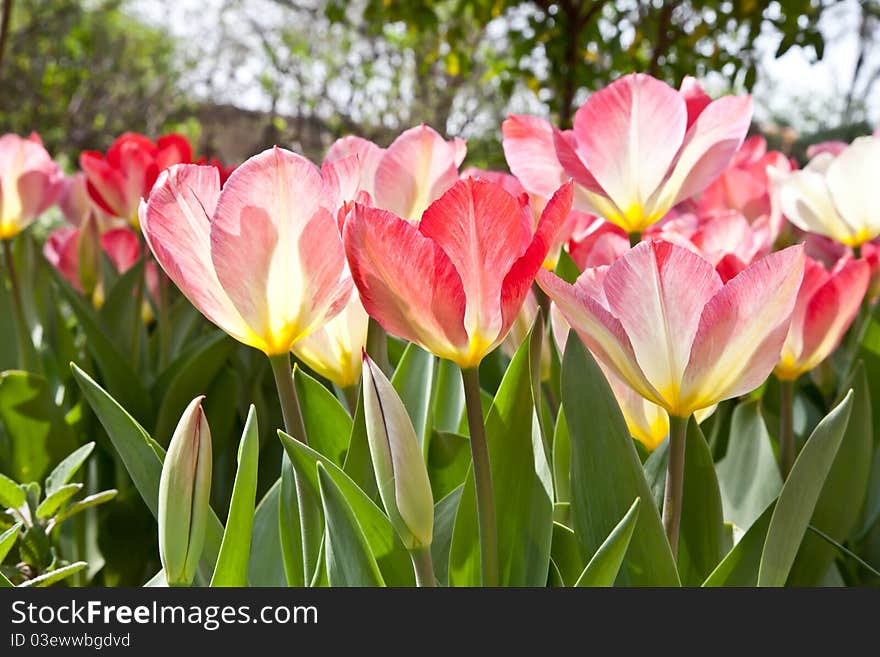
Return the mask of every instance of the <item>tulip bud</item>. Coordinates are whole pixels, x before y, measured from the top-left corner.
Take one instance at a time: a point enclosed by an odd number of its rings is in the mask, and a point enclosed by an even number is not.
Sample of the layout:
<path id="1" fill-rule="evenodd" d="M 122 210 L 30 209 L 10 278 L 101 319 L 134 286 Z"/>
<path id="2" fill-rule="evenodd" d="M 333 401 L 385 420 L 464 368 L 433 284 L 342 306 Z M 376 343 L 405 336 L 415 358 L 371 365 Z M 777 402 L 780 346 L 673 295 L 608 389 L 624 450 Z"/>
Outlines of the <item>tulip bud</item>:
<path id="1" fill-rule="evenodd" d="M 212 451 L 210 430 L 201 405 L 204 395 L 193 400 L 185 410 L 172 437 L 163 465 L 159 488 L 158 517 L 160 555 L 168 584 L 172 586 L 187 586 L 192 583 L 203 547 L 207 520 L 210 510 L 209 504 L 212 468 Z"/>
<path id="2" fill-rule="evenodd" d="M 429 479 L 418 440 L 406 409 L 390 382 L 375 363 L 364 354 L 363 380 L 367 434 L 372 460 L 380 495 L 391 522 L 407 548 L 411 550 L 431 545 L 433 526 L 433 498 Z"/>
<path id="3" fill-rule="evenodd" d="M 77 247 L 78 251 L 78 277 L 84 293 L 93 294 L 96 288 L 100 267 L 100 236 L 96 220 L 88 214 L 81 225 Z"/>

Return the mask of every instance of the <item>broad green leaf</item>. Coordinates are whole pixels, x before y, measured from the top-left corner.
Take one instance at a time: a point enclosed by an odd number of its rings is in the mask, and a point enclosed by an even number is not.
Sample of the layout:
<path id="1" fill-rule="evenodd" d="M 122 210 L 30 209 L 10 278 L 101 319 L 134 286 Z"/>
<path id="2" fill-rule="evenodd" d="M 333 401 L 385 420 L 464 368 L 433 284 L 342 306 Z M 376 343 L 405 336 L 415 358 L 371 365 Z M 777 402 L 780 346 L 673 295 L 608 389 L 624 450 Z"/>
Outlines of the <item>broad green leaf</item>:
<path id="1" fill-rule="evenodd" d="M 19 481 L 25 482 L 41 480 L 52 463 L 59 461 L 77 446 L 64 420 L 60 410 L 53 401 L 48 382 L 41 376 L 20 371 L 0 372 L 0 421 L 11 446 L 11 456 L 10 469 L 7 474 Z"/>
<path id="2" fill-rule="evenodd" d="M 297 587 L 304 587 L 307 583 L 303 566 L 303 559 L 302 536 L 294 469 L 286 450 L 282 456 L 282 468 L 279 486 L 277 525 L 283 569 L 288 586 Z"/>
<path id="3" fill-rule="evenodd" d="M 155 391 L 157 399 L 161 399 L 153 435 L 160 444 L 167 445 L 181 415 L 188 404 L 197 396 L 205 393 L 224 366 L 235 345 L 234 341 L 221 331 L 214 331 L 199 351 L 185 359 L 172 379 Z"/>
<path id="4" fill-rule="evenodd" d="M 880 302 L 874 306 L 871 318 L 867 322 L 861 337 L 857 355 L 857 359 L 861 360 L 865 368 L 870 390 L 870 399 L 880 399 Z M 875 448 L 880 446 L 880 412 L 874 412 L 872 419 L 872 429 L 871 434 L 874 438 Z"/>
<path id="5" fill-rule="evenodd" d="M 765 541 L 758 573 L 758 586 L 784 586 L 808 526 L 819 496 L 844 436 L 853 405 L 854 391 L 850 390 L 842 402 L 835 407 L 817 426 L 799 454 L 778 498 Z"/>
<path id="6" fill-rule="evenodd" d="M 717 463 L 717 472 L 724 510 L 725 518 L 745 532 L 778 495 L 782 487 L 782 479 L 760 408 L 760 400 L 751 400 L 740 403 L 733 412 L 731 423 L 730 438 L 725 456 Z"/>
<path id="7" fill-rule="evenodd" d="M 460 370 L 456 364 L 445 359 L 439 359 L 437 365 L 437 371 L 433 394 L 433 401 L 432 414 L 434 428 L 440 431 L 453 432 L 458 432 L 464 410 L 464 393 Z"/>
<path id="8" fill-rule="evenodd" d="M 74 376 L 85 397 L 110 439 L 140 495 L 154 516 L 158 516 L 158 494 L 162 463 L 150 444 L 150 437 L 139 423 L 87 374 L 74 364 L 71 365 Z M 209 574 L 213 571 L 222 540 L 223 526 L 212 510 L 208 516 L 201 568 Z"/>
<path id="9" fill-rule="evenodd" d="M 84 445 L 76 450 L 59 463 L 47 477 L 45 481 L 45 491 L 47 496 L 52 494 L 70 481 L 94 449 L 95 443 L 91 442 Z"/>
<path id="10" fill-rule="evenodd" d="M 22 527 L 22 523 L 18 522 L 9 528 L 0 535 L 0 562 L 1 564 L 14 545 L 19 535 L 19 533 Z"/>
<path id="11" fill-rule="evenodd" d="M 86 346 L 96 363 L 107 388 L 132 415 L 140 421 L 150 421 L 154 415 L 154 411 L 149 393 L 141 382 L 141 378 L 117 346 L 118 337 L 108 334 L 102 326 L 94 311 L 86 302 L 60 275 L 52 271 L 59 289 L 76 316 L 80 327 L 86 335 Z"/>
<path id="12" fill-rule="evenodd" d="M 17 508 L 24 504 L 26 496 L 23 488 L 18 483 L 6 476 L 0 473 L 0 506 L 5 507 Z"/>
<path id="13" fill-rule="evenodd" d="M 367 435 L 363 394 L 360 394 L 352 425 L 351 433 L 348 443 L 348 448 L 343 467 L 344 472 L 348 475 L 367 496 L 374 500 L 378 500 L 378 489 L 372 464 Z"/>
<path id="14" fill-rule="evenodd" d="M 852 411 L 841 443 L 831 469 L 826 478 L 809 524 L 838 542 L 844 542 L 854 529 L 861 513 L 866 496 L 873 450 L 872 431 L 872 409 L 864 367 L 860 362 L 842 389 L 853 389 Z M 788 579 L 789 585 L 808 586 L 817 584 L 828 570 L 835 556 L 835 548 L 811 531 L 805 536 Z"/>
<path id="15" fill-rule="evenodd" d="M 47 496 L 43 502 L 37 507 L 37 518 L 41 519 L 47 519 L 54 515 L 57 510 L 74 495 L 82 489 L 83 485 L 78 483 L 62 486 L 53 493 Z"/>
<path id="16" fill-rule="evenodd" d="M 570 482 L 571 444 L 564 413 L 560 410 L 557 417 L 552 448 L 552 455 L 555 499 L 556 503 L 571 503 Z"/>
<path id="17" fill-rule="evenodd" d="M 724 557 L 725 538 L 721 496 L 710 449 L 697 422 L 692 418 L 688 425 L 684 471 L 683 494 L 678 559 L 679 575 L 683 586 L 699 586 Z"/>
<path id="18" fill-rule="evenodd" d="M 386 583 L 390 586 L 413 586 L 415 582 L 411 561 L 408 553 L 384 513 L 357 485 L 345 472 L 309 447 L 300 443 L 283 432 L 279 432 L 279 436 L 289 458 L 298 475 L 303 477 L 303 484 L 319 499 L 316 463 L 321 462 L 351 506 Z"/>
<path id="19" fill-rule="evenodd" d="M 370 550 L 369 544 L 348 501 L 333 479 L 319 460 L 317 470 L 320 494 L 326 525 L 325 556 L 329 585 L 334 586 L 364 586 L 371 587 L 384 586 L 384 582 L 378 566 Z"/>
<path id="20" fill-rule="evenodd" d="M 2 573 L 0 573 L 0 588 L 13 588 L 14 586 L 10 580 Z"/>
<path id="21" fill-rule="evenodd" d="M 563 361 L 562 382 L 562 402 L 571 441 L 571 510 L 574 529 L 586 554 L 594 554 L 636 499 L 649 500 L 653 499 L 634 444 L 611 389 L 597 364 L 578 338 L 572 333 L 568 339 Z M 652 504 L 643 504 L 633 534 L 627 556 L 617 580 L 617 584 L 633 586 L 678 586 L 679 580 L 675 563 L 656 507 Z"/>
<path id="22" fill-rule="evenodd" d="M 579 542 L 573 530 L 561 523 L 554 521 L 551 551 L 551 558 L 557 569 L 560 580 L 560 586 L 572 586 L 576 583 L 582 572 L 585 559 Z"/>
<path id="23" fill-rule="evenodd" d="M 284 570 L 280 544 L 279 525 L 279 496 L 281 484 L 280 478 L 271 486 L 257 506 L 254 517 L 248 570 L 250 585 L 255 587 L 286 586 L 287 582 Z"/>
<path id="24" fill-rule="evenodd" d="M 581 274 L 579 269 L 569 254 L 563 249 L 560 254 L 559 260 L 555 269 L 555 273 L 561 278 L 570 284 L 573 284 Z"/>
<path id="25" fill-rule="evenodd" d="M 352 420 L 348 413 L 336 397 L 325 387 L 297 366 L 294 375 L 294 379 L 308 438 L 309 444 L 313 449 L 327 458 L 337 465 L 343 464 L 352 428 Z"/>
<path id="26" fill-rule="evenodd" d="M 448 586 L 448 573 L 449 553 L 454 525 L 463 485 L 460 485 L 436 503 L 434 509 L 434 519 L 433 538 L 431 546 L 432 558 L 436 577 L 441 586 Z"/>
<path id="27" fill-rule="evenodd" d="M 259 453 L 259 435 L 255 407 L 251 404 L 244 428 L 238 452 L 238 466 L 233 487 L 228 514 L 221 545 L 211 583 L 213 587 L 230 586 L 248 586 L 248 568 L 255 511 Z"/>
<path id="28" fill-rule="evenodd" d="M 87 567 L 87 563 L 83 561 L 79 561 L 43 574 L 35 578 L 26 581 L 19 585 L 19 588 L 32 587 L 47 587 L 77 573 Z"/>
<path id="29" fill-rule="evenodd" d="M 427 466 L 434 498 L 439 500 L 464 483 L 470 466 L 471 456 L 469 441 L 467 437 L 455 433 L 441 432 L 434 430 L 428 443 Z"/>
<path id="30" fill-rule="evenodd" d="M 423 445 L 429 430 L 428 422 L 434 371 L 435 357 L 415 344 L 411 342 L 406 348 L 391 378 L 391 382 L 405 406 L 415 429 L 419 442 Z"/>
<path id="31" fill-rule="evenodd" d="M 751 525 L 748 530 L 710 575 L 703 584 L 704 587 L 754 587 L 757 583 L 759 565 L 770 522 L 777 502 L 773 501 Z"/>
<path id="32" fill-rule="evenodd" d="M 552 477 L 534 407 L 532 374 L 535 370 L 530 360 L 529 338 L 523 342 L 510 364 L 499 387 L 485 423 L 497 520 L 499 561 L 499 581 L 502 586 L 544 586 L 547 580 L 552 536 L 553 506 Z M 464 487 L 455 523 L 450 554 L 449 579 L 452 586 L 475 586 L 481 583 L 480 545 L 473 474 L 469 474 Z"/>
<path id="33" fill-rule="evenodd" d="M 574 587 L 610 587 L 614 585 L 631 541 L 639 515 L 640 499 L 636 498 L 627 512 L 593 556 L 575 583 Z"/>
<path id="34" fill-rule="evenodd" d="M 644 473 L 652 495 L 655 505 L 658 510 L 662 510 L 665 496 L 665 486 L 668 463 L 669 438 L 667 437 L 653 450 L 643 464 Z"/>
<path id="35" fill-rule="evenodd" d="M 130 340 L 136 326 L 135 322 L 141 323 L 141 310 L 139 306 L 136 291 L 137 285 L 142 284 L 144 268 L 143 260 L 139 260 L 136 264 L 119 276 L 110 289 L 98 314 L 109 335 L 118 336 L 122 339 Z M 142 287 L 142 301 L 146 294 L 146 285 Z"/>

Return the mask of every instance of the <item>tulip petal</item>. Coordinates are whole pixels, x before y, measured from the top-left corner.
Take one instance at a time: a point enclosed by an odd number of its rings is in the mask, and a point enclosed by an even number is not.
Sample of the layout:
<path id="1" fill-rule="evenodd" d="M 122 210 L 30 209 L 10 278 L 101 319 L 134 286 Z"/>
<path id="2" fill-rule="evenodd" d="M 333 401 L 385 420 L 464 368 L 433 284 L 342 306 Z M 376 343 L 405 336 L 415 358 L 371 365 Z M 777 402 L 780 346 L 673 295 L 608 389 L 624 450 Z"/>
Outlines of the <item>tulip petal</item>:
<path id="1" fill-rule="evenodd" d="M 102 249 L 105 251 L 118 272 L 124 273 L 137 263 L 141 256 L 139 239 L 133 231 L 127 228 L 115 228 L 102 234 L 100 240 Z"/>
<path id="2" fill-rule="evenodd" d="M 502 145 L 507 163 L 512 173 L 529 192 L 545 198 L 551 197 L 559 187 L 561 183 L 569 177 L 560 163 L 556 153 L 553 129 L 549 122 L 538 117 L 526 115 L 510 115 L 502 124 Z"/>
<path id="3" fill-rule="evenodd" d="M 383 154 L 384 150 L 369 140 L 354 136 L 347 136 L 336 140 L 330 147 L 324 159 L 324 163 L 332 163 L 340 159 L 356 155 L 360 164 L 361 188 L 370 194 L 375 195 L 375 173 Z"/>
<path id="4" fill-rule="evenodd" d="M 790 323 L 791 316 L 804 271 L 804 250 L 801 244 L 771 254 L 760 260 L 729 281 L 705 306 L 685 373 L 680 406 L 673 412 L 683 416 L 726 399 L 750 392 L 765 380 L 778 360 Z"/>
<path id="5" fill-rule="evenodd" d="M 210 215 L 214 211 L 220 191 L 218 171 L 213 166 L 177 165 L 163 173 L 158 180 L 149 201 L 141 204 L 140 221 L 146 241 L 159 264 L 184 295 L 211 321 L 238 340 L 261 349 L 263 343 L 249 328 L 233 305 L 217 278 L 210 254 Z"/>
<path id="6" fill-rule="evenodd" d="M 79 160 L 80 166 L 87 176 L 87 188 L 92 198 L 101 209 L 114 216 L 124 217 L 126 202 L 123 190 L 124 182 L 118 172 L 111 167 L 103 158 L 100 152 L 84 151 L 81 155 Z"/>
<path id="7" fill-rule="evenodd" d="M 419 344 L 436 354 L 457 361 L 460 352 L 467 349 L 469 340 L 463 324 L 466 299 L 461 279 L 450 259 L 439 245 L 421 233 L 417 227 L 387 211 L 356 204 L 345 224 L 344 233 L 345 252 L 364 307 L 389 333 Z"/>
<path id="8" fill-rule="evenodd" d="M 782 211 L 792 224 L 808 232 L 813 232 L 830 237 L 845 244 L 855 244 L 858 232 L 838 212 L 832 199 L 823 174 L 811 167 L 788 174 L 770 171 L 770 176 L 777 188 L 778 199 Z"/>
<path id="9" fill-rule="evenodd" d="M 640 369 L 666 402 L 667 407 L 677 407 L 681 381 L 689 360 L 692 345 L 699 326 L 704 306 L 722 287 L 722 282 L 712 265 L 702 257 L 685 248 L 663 241 L 648 241 L 639 244 L 610 266 L 603 284 L 609 308 L 621 323 L 632 344 Z"/>
<path id="10" fill-rule="evenodd" d="M 878 171 L 880 173 L 880 138 L 870 137 L 857 138 L 853 143 L 834 159 L 827 169 L 826 180 L 831 197 L 840 214 L 850 226 L 857 227 L 856 245 L 866 242 L 880 234 L 880 197 L 876 188 Z"/>
<path id="11" fill-rule="evenodd" d="M 43 253 L 45 257 L 77 291 L 83 292 L 79 274 L 78 246 L 80 230 L 71 226 L 61 226 L 50 233 L 43 246 Z"/>
<path id="12" fill-rule="evenodd" d="M 687 75 L 683 79 L 680 87 L 679 92 L 685 101 L 687 110 L 687 128 L 690 128 L 700 114 L 711 102 L 711 98 L 702 88 L 697 80 L 692 76 Z"/>

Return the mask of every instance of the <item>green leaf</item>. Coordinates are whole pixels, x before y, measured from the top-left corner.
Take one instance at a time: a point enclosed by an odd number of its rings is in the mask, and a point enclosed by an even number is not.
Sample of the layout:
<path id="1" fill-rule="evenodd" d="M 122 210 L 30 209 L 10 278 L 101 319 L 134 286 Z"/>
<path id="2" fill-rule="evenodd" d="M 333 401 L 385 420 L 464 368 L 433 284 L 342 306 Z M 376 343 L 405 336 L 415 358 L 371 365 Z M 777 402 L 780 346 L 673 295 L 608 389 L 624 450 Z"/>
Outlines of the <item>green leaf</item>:
<path id="1" fill-rule="evenodd" d="M 26 497 L 23 488 L 16 482 L 12 479 L 0 473 L 0 506 L 14 508 L 19 508 L 25 501 Z"/>
<path id="2" fill-rule="evenodd" d="M 437 373 L 434 389 L 432 415 L 434 428 L 440 431 L 451 432 L 457 432 L 463 415 L 464 407 L 464 393 L 460 370 L 456 364 L 445 359 L 439 359 L 437 366 Z"/>
<path id="3" fill-rule="evenodd" d="M 154 517 L 158 517 L 158 494 L 162 463 L 150 444 L 150 437 L 140 424 L 85 372 L 72 363 L 71 367 L 75 378 L 85 397 L 113 444 L 135 486 Z M 208 518 L 202 558 L 202 569 L 209 573 L 213 571 L 222 540 L 223 527 L 215 513 L 211 511 Z"/>
<path id="4" fill-rule="evenodd" d="M 259 435 L 255 407 L 251 404 L 244 428 L 238 452 L 238 465 L 229 506 L 229 511 L 221 545 L 211 583 L 212 587 L 231 586 L 248 586 L 248 568 L 255 511 L 259 453 Z"/>
<path id="5" fill-rule="evenodd" d="M 563 249 L 560 254 L 559 260 L 555 269 L 555 273 L 561 278 L 570 284 L 573 284 L 581 274 L 580 270 L 574 262 L 569 253 Z"/>
<path id="6" fill-rule="evenodd" d="M 552 448 L 552 455 L 555 499 L 556 503 L 571 503 L 570 482 L 571 442 L 564 414 L 560 409 L 556 423 Z"/>
<path id="7" fill-rule="evenodd" d="M 442 432 L 434 430 L 428 444 L 427 467 L 434 498 L 440 500 L 456 488 L 462 485 L 466 478 L 469 470 L 471 457 L 469 441 L 467 437 L 456 433 Z"/>
<path id="8" fill-rule="evenodd" d="M 717 465 L 718 482 L 720 487 L 725 518 L 743 530 L 747 530 L 778 495 L 782 487 L 782 479 L 760 408 L 760 400 L 751 400 L 740 403 L 733 412 L 727 452 Z"/>
<path id="9" fill-rule="evenodd" d="M 343 465 L 352 428 L 352 421 L 348 413 L 336 397 L 325 387 L 298 367 L 294 371 L 294 379 L 310 446 L 337 465 Z"/>
<path id="10" fill-rule="evenodd" d="M 235 342 L 219 329 L 205 339 L 204 345 L 194 354 L 183 356 L 180 365 L 173 365 L 175 374 L 169 381 L 162 377 L 154 387 L 156 399 L 161 399 L 153 435 L 161 445 L 167 445 L 182 413 L 192 399 L 206 391 L 221 371 L 234 348 Z"/>
<path id="11" fill-rule="evenodd" d="M 551 549 L 551 558 L 557 569 L 560 581 L 560 586 L 573 586 L 578 580 L 582 572 L 585 559 L 577 537 L 572 529 L 558 522 L 553 523 L 553 535 Z"/>
<path id="12" fill-rule="evenodd" d="M 352 428 L 348 443 L 348 448 L 343 467 L 344 471 L 370 499 L 378 499 L 378 489 L 372 463 L 367 436 L 363 393 L 359 398 L 353 421 Z"/>
<path id="13" fill-rule="evenodd" d="M 391 382 L 405 406 L 412 422 L 419 442 L 423 445 L 428 431 L 428 415 L 431 398 L 435 357 L 412 342 L 406 348 L 391 378 Z"/>
<path id="14" fill-rule="evenodd" d="M 18 539 L 19 533 L 22 527 L 22 523 L 18 522 L 9 528 L 0 535 L 0 562 L 1 564 Z"/>
<path id="15" fill-rule="evenodd" d="M 630 544 L 639 515 L 640 499 L 636 498 L 627 512 L 595 553 L 575 583 L 574 587 L 611 587 L 617 578 L 622 564 Z"/>
<path id="16" fill-rule="evenodd" d="M 74 495 L 82 489 L 83 484 L 75 483 L 62 486 L 53 493 L 47 496 L 37 509 L 37 518 L 41 519 L 47 519 L 54 515 L 57 510 Z"/>
<path id="17" fill-rule="evenodd" d="M 854 394 L 851 389 L 842 402 L 835 407 L 818 425 L 802 449 L 783 487 L 773 513 L 762 553 L 757 582 L 758 586 L 784 586 L 808 526 L 823 486 L 844 436 L 853 405 Z"/>
<path id="18" fill-rule="evenodd" d="M 141 378 L 117 346 L 118 336 L 109 335 L 104 329 L 94 311 L 76 291 L 52 269 L 52 273 L 62 294 L 76 316 L 80 327 L 86 335 L 86 345 L 89 352 L 94 359 L 108 388 L 124 407 L 130 411 L 133 416 L 141 421 L 146 421 L 154 417 L 150 394 L 141 382 Z"/>
<path id="19" fill-rule="evenodd" d="M 504 375 L 485 423 L 495 501 L 498 541 L 500 585 L 505 586 L 544 586 L 547 580 L 552 536 L 553 508 L 552 477 L 535 411 L 533 395 L 533 368 L 530 362 L 530 337 L 521 345 Z M 464 487 L 455 523 L 450 554 L 449 579 L 452 586 L 473 586 L 481 583 L 480 550 L 475 487 L 473 475 L 469 474 Z"/>
<path id="20" fill-rule="evenodd" d="M 304 573 L 303 560 L 302 536 L 295 477 L 293 466 L 286 451 L 282 454 L 282 468 L 280 480 L 278 500 L 278 516 L 276 522 L 278 528 L 280 552 L 282 559 L 283 570 L 288 586 L 297 587 L 302 587 L 308 584 Z"/>
<path id="21" fill-rule="evenodd" d="M 115 498 L 118 492 L 116 489 L 109 489 L 86 497 L 78 501 L 64 509 L 55 517 L 55 527 L 64 520 L 82 511 L 107 502 Z"/>
<path id="22" fill-rule="evenodd" d="M 718 565 L 702 585 L 705 587 L 754 587 L 757 583 L 758 571 L 764 545 L 776 503 L 774 500 L 753 523 L 740 540 Z"/>
<path id="23" fill-rule="evenodd" d="M 248 570 L 250 585 L 257 587 L 275 586 L 279 587 L 287 585 L 280 545 L 279 524 L 279 497 L 281 482 L 279 478 L 269 489 L 257 506 L 254 517 Z"/>
<path id="24" fill-rule="evenodd" d="M 826 478 L 809 524 L 838 542 L 844 542 L 855 528 L 863 507 L 867 492 L 873 450 L 872 431 L 872 409 L 864 366 L 859 363 L 842 389 L 853 389 L 852 411 L 841 443 L 830 471 Z M 787 582 L 791 585 L 809 586 L 818 584 L 834 559 L 836 549 L 813 532 L 805 535 Z"/>
<path id="25" fill-rule="evenodd" d="M 629 508 L 634 499 L 651 500 L 652 496 L 634 444 L 613 394 L 602 372 L 579 338 L 572 333 L 568 340 L 563 360 L 562 383 L 562 403 L 571 440 L 571 509 L 574 529 L 587 555 L 595 553 Z M 618 577 L 618 585 L 677 586 L 679 581 L 675 563 L 656 506 L 647 503 L 640 511 L 626 559 Z"/>
<path id="26" fill-rule="evenodd" d="M 136 287 L 143 279 L 144 263 L 140 259 L 135 265 L 121 275 L 110 289 L 98 314 L 109 335 L 125 336 L 129 339 L 135 329 L 135 322 L 141 322 L 141 309 L 135 306 L 137 302 Z M 143 299 L 146 295 L 146 287 L 143 287 L 144 293 Z"/>
<path id="27" fill-rule="evenodd" d="M 76 450 L 59 463 L 47 477 L 45 481 L 45 490 L 47 497 L 69 482 L 89 456 L 94 449 L 95 443 L 91 442 L 84 445 Z"/>
<path id="28" fill-rule="evenodd" d="M 649 486 L 655 505 L 658 510 L 662 510 L 665 494 L 665 486 L 668 461 L 669 439 L 667 437 L 653 450 L 643 464 L 643 468 L 646 480 Z"/>
<path id="29" fill-rule="evenodd" d="M 41 480 L 51 464 L 60 460 L 73 449 L 76 445 L 60 411 L 53 401 L 48 381 L 40 376 L 20 371 L 0 372 L 0 421 L 11 446 L 11 460 L 7 474 L 22 482 Z"/>
<path id="30" fill-rule="evenodd" d="M 43 574 L 37 577 L 20 584 L 18 588 L 33 587 L 47 587 L 79 572 L 89 565 L 83 561 L 79 561 Z"/>
<path id="31" fill-rule="evenodd" d="M 449 554 L 457 511 L 461 496 L 463 485 L 460 485 L 436 503 L 434 509 L 434 521 L 433 538 L 431 546 L 432 558 L 436 577 L 441 586 L 448 586 L 448 572 Z"/>
<path id="32" fill-rule="evenodd" d="M 413 586 L 415 582 L 414 573 L 409 555 L 383 511 L 369 498 L 345 472 L 309 447 L 300 443 L 283 432 L 279 432 L 280 439 L 298 476 L 302 476 L 304 485 L 318 498 L 319 492 L 316 465 L 320 461 L 347 501 L 357 519 L 385 581 L 390 586 Z"/>
<path id="33" fill-rule="evenodd" d="M 10 580 L 0 571 L 0 588 L 13 588 L 14 586 Z"/>
<path id="34" fill-rule="evenodd" d="M 687 433 L 678 560 L 679 575 L 683 586 L 699 586 L 720 562 L 725 553 L 725 538 L 722 501 L 711 452 L 698 423 L 691 418 Z"/>
<path id="35" fill-rule="evenodd" d="M 317 468 L 319 488 L 326 525 L 325 556 L 329 585 L 334 586 L 384 586 L 384 582 L 378 566 L 370 550 L 369 544 L 347 499 L 322 464 L 318 461 Z"/>

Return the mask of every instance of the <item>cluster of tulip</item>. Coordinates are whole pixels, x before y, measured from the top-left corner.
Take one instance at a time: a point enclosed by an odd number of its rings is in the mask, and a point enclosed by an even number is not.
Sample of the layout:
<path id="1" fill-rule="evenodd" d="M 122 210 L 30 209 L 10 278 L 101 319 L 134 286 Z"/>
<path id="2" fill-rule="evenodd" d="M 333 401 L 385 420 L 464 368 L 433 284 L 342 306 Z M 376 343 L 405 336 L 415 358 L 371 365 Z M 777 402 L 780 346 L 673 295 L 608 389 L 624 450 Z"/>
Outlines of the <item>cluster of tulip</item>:
<path id="1" fill-rule="evenodd" d="M 592 559 L 574 581 L 611 583 L 632 564 L 628 583 L 648 582 L 635 540 L 662 526 L 677 582 L 694 555 L 680 537 L 689 460 L 708 450 L 699 428 L 723 401 L 750 396 L 774 375 L 779 396 L 778 458 L 782 481 L 793 478 L 799 448 L 794 429 L 794 382 L 806 373 L 826 367 L 855 322 L 849 341 L 857 345 L 859 327 L 869 322 L 880 287 L 880 203 L 869 182 L 880 173 L 880 137 L 818 145 L 804 169 L 749 132 L 753 108 L 747 95 L 710 99 L 691 77 L 678 90 L 645 74 L 631 74 L 592 94 L 576 114 L 570 131 L 533 116 L 511 116 L 502 124 L 503 149 L 511 173 L 464 168 L 465 141 L 447 141 L 427 125 L 406 130 L 385 149 L 354 135 L 334 142 L 321 165 L 277 146 L 228 171 L 217 163 L 194 163 L 188 142 L 172 134 L 153 142 L 138 135 L 124 135 L 105 153 L 83 153 L 80 173 L 65 180 L 36 137 L 0 139 L 0 235 L 5 245 L 56 200 L 70 224 L 50 234 L 43 253 L 71 285 L 100 304 L 99 250 L 122 272 L 142 259 L 150 309 L 161 314 L 169 280 L 205 317 L 236 340 L 265 353 L 271 364 L 285 424 L 282 487 L 293 500 L 281 535 L 286 568 L 305 583 L 400 584 L 391 555 L 398 540 L 410 555 L 417 583 L 543 583 L 568 580 L 559 546 L 570 533 Z M 645 468 L 662 452 L 658 508 L 634 494 L 613 510 L 620 523 L 603 544 L 584 506 L 602 505 L 602 493 L 580 498 L 577 435 L 575 394 L 594 360 L 603 373 L 627 435 L 626 455 L 638 453 L 629 436 L 640 442 Z M 200 397 L 187 408 L 169 445 L 157 494 L 161 552 L 166 582 L 192 584 L 210 538 L 211 440 Z M 402 340 L 460 368 L 469 459 L 458 486 L 452 522 L 440 512 L 423 429 L 426 420 L 401 400 L 388 348 Z M 290 356 L 330 383 L 355 419 L 362 416 L 380 509 L 310 436 L 323 419 L 304 412 Z M 499 347 L 511 360 L 495 400 L 485 409 L 479 365 Z M 504 469 L 519 467 L 504 454 L 513 416 L 526 418 L 528 464 L 520 482 Z M 235 582 L 230 532 L 214 555 L 214 582 Z M 514 520 L 519 488 L 537 477 L 544 495 Z M 244 467 L 256 469 L 254 446 L 245 429 L 228 528 Z M 436 566 L 436 523 L 447 522 L 443 567 Z M 727 549 L 711 560 L 700 577 L 717 576 Z M 525 367 L 525 397 L 514 398 L 516 372 Z M 546 554 L 533 580 L 525 579 L 535 553 Z M 433 366 L 423 373 L 429 393 L 439 385 Z M 517 545 L 509 540 L 515 522 L 522 523 Z M 386 523 L 397 536 L 374 538 Z M 845 357 L 842 379 L 856 366 Z"/>

